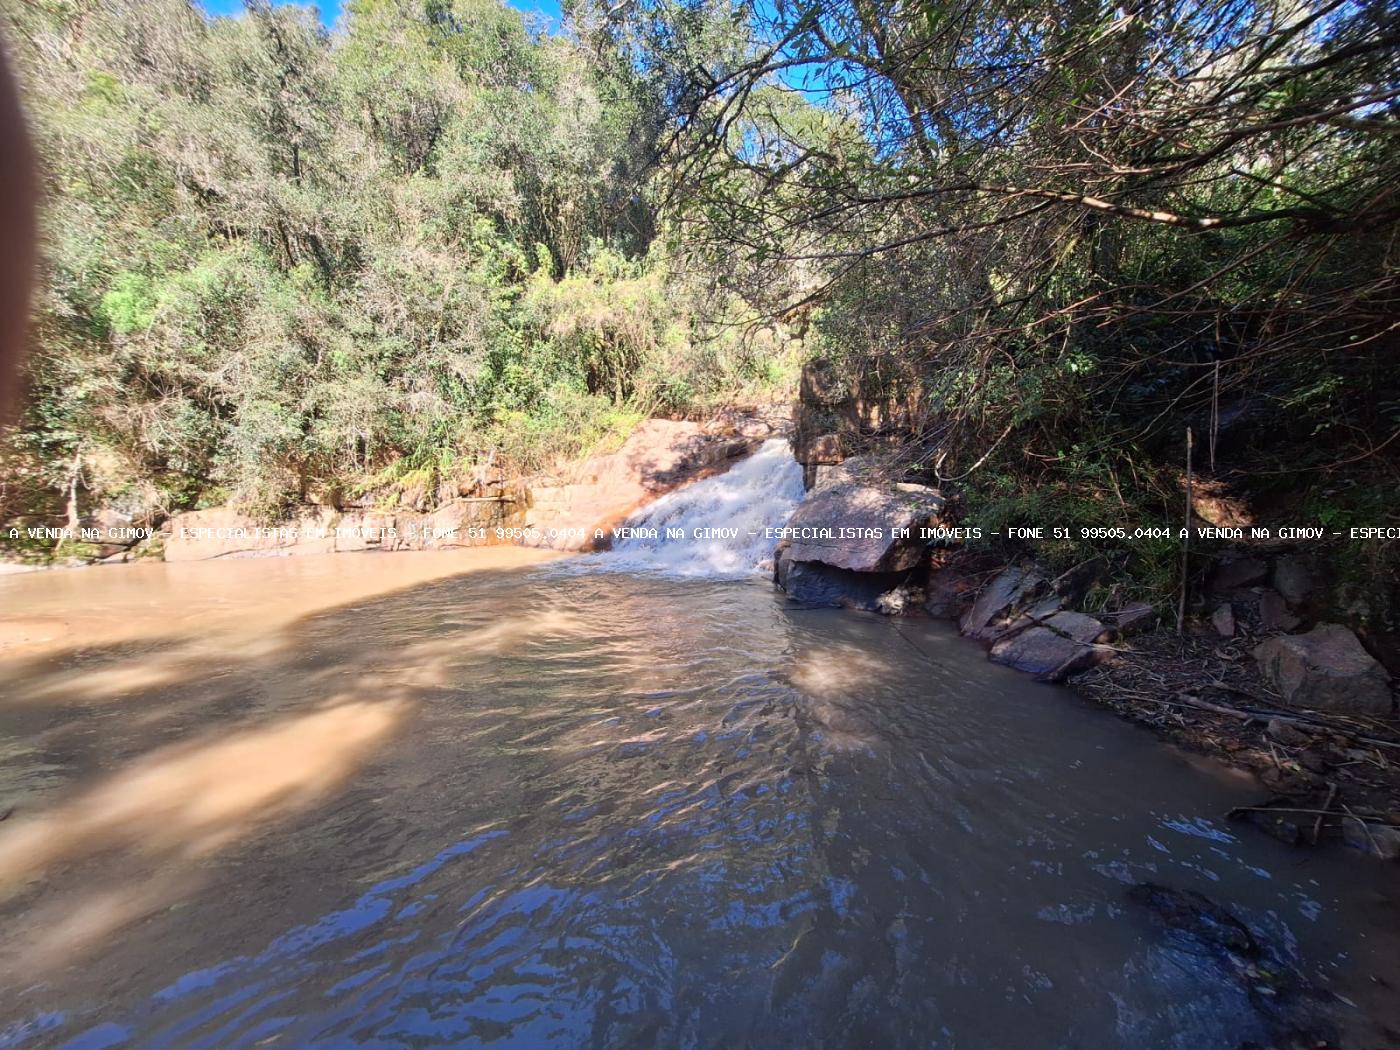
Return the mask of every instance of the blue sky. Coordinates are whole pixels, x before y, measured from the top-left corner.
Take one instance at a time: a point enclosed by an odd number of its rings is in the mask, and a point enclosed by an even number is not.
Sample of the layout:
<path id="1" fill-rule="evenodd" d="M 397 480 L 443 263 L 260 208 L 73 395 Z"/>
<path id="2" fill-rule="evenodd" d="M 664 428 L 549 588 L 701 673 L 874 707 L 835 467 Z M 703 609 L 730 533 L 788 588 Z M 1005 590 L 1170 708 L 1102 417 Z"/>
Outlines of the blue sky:
<path id="1" fill-rule="evenodd" d="M 548 17 L 553 25 L 557 25 L 560 15 L 559 0 L 506 0 L 514 7 L 524 12 L 542 14 Z M 204 9 L 212 14 L 221 15 L 237 14 L 243 10 L 242 0 L 199 0 Z M 341 0 L 315 0 L 314 5 L 319 12 L 322 22 L 328 27 L 333 26 L 340 12 Z M 279 4 L 287 0 L 273 0 Z M 306 4 L 312 0 L 304 0 Z"/>

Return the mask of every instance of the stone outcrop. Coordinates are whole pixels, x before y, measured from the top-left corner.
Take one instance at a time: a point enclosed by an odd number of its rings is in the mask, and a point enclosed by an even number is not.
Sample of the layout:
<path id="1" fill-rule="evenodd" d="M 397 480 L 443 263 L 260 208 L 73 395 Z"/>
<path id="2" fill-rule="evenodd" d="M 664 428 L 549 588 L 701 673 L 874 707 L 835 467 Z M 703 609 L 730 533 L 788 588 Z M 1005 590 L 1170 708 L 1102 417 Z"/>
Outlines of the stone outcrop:
<path id="1" fill-rule="evenodd" d="M 883 483 L 847 475 L 813 492 L 790 517 L 786 527 L 795 534 L 781 544 L 775 558 L 775 578 L 792 600 L 806 604 L 889 610 L 912 605 L 908 590 L 897 600 L 879 601 L 881 595 L 908 583 L 907 575 L 923 566 L 928 547 L 919 530 L 936 522 L 945 504 L 939 493 L 921 486 Z"/>
<path id="2" fill-rule="evenodd" d="M 1384 715 L 1391 711 L 1392 699 L 1389 677 L 1383 667 L 1368 654 L 1351 631 L 1337 624 L 1321 624 L 1306 634 L 1277 636 L 1264 641 L 1253 651 L 1264 676 L 1290 705 L 1332 711 Z"/>
<path id="3" fill-rule="evenodd" d="M 445 549 L 516 541 L 521 530 L 537 530 L 541 539 L 526 544 L 572 550 L 590 548 L 594 529 L 614 526 L 641 505 L 686 482 L 724 468 L 768 437 L 781 434 L 787 423 L 780 413 L 742 413 L 734 410 L 707 424 L 660 419 L 646 420 L 636 428 L 618 451 L 589 458 L 566 479 L 540 478 L 511 483 L 496 475 L 443 486 L 433 495 L 421 484 L 396 494 L 398 506 L 310 506 L 286 521 L 271 525 L 224 507 L 179 514 L 169 521 L 164 546 L 166 561 L 189 561 L 228 557 L 281 556 L 344 552 Z M 498 537 L 496 529 L 513 530 Z"/>
<path id="4" fill-rule="evenodd" d="M 721 471 L 756 447 L 763 438 L 777 432 L 780 422 L 760 421 L 764 429 L 748 436 L 738 424 L 711 427 L 691 421 L 652 419 L 640 423 L 617 451 L 592 456 L 563 478 L 540 478 L 531 480 L 531 504 L 524 523 L 540 537 L 526 540 L 527 545 L 564 550 L 592 549 L 594 529 L 611 529 L 643 505 L 686 482 Z"/>
<path id="5" fill-rule="evenodd" d="M 874 376 L 857 379 L 846 376 L 828 359 L 813 359 L 804 365 L 800 376 L 798 400 L 794 411 L 792 440 L 794 457 L 804 468 L 804 482 L 809 489 L 814 486 L 819 468 L 839 464 L 856 450 L 872 447 L 893 436 L 909 432 L 918 400 L 917 389 L 908 389 L 895 396 Z"/>
<path id="6" fill-rule="evenodd" d="M 1097 662 L 1106 652 L 1100 644 L 1117 635 L 1115 627 L 1086 614 L 1065 608 L 1065 577 L 1052 582 L 1034 568 L 1014 566 L 1001 571 L 986 584 L 962 618 L 960 628 L 964 635 L 988 644 L 990 660 L 1033 674 L 1046 681 L 1058 681 Z M 1146 618 L 1141 610 L 1126 610 L 1129 622 L 1140 622 Z"/>
<path id="7" fill-rule="evenodd" d="M 1013 567 L 997 575 L 980 593 L 961 621 L 960 628 L 963 634 L 978 640 L 992 642 L 1013 629 L 1016 624 L 1046 617 L 1059 609 L 1059 599 L 1050 593 L 1048 581 L 1033 570 Z"/>

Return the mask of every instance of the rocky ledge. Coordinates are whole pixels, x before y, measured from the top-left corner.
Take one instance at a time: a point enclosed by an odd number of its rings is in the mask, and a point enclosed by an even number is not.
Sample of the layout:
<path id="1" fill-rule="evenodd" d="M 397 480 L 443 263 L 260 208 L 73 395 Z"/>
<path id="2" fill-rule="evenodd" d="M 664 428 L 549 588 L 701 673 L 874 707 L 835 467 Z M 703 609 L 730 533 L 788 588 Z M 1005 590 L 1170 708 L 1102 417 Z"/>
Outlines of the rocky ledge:
<path id="1" fill-rule="evenodd" d="M 937 524 L 945 502 L 937 491 L 917 485 L 883 483 L 864 473 L 861 464 L 850 460 L 837 472 L 824 478 L 787 521 L 774 561 L 774 578 L 791 600 L 807 605 L 825 605 L 894 613 L 902 611 L 921 594 L 922 576 L 926 570 L 928 543 L 922 531 Z"/>

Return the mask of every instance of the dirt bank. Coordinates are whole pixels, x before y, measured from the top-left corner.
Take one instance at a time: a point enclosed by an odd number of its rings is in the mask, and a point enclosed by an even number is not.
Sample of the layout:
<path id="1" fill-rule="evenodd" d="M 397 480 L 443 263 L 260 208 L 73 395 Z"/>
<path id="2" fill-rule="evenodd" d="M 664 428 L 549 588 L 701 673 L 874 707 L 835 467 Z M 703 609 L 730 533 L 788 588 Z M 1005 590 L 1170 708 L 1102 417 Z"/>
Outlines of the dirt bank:
<path id="1" fill-rule="evenodd" d="M 1265 680 L 1251 652 L 1258 638 L 1223 639 L 1208 629 L 1197 629 L 1179 637 L 1173 631 L 1159 630 L 1117 643 L 1110 659 L 1069 679 L 1068 683 L 1077 693 L 1193 752 L 1205 754 L 1253 774 L 1261 786 L 1257 808 L 1236 810 L 1232 816 L 1297 846 L 1335 840 L 1393 858 L 1400 829 L 1400 719 L 1291 708 Z"/>

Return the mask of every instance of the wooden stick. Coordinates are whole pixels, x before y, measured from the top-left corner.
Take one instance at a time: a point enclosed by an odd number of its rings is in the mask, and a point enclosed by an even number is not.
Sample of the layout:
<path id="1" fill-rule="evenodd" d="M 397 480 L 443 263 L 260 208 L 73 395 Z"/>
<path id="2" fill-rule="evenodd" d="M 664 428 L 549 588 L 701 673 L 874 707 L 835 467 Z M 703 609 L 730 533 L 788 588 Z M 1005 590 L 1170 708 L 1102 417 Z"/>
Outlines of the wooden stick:
<path id="1" fill-rule="evenodd" d="M 1227 816 L 1232 818 L 1234 814 L 1250 812 L 1308 814 L 1313 815 L 1327 815 L 1331 811 L 1312 808 L 1265 806 L 1237 806 L 1228 811 Z M 1347 810 L 1352 819 L 1356 820 L 1364 825 L 1366 821 Z M 1344 804 L 1342 809 L 1347 809 Z"/>
<path id="2" fill-rule="evenodd" d="M 1337 784 L 1333 781 L 1329 786 L 1329 791 L 1323 807 L 1323 811 L 1318 815 L 1313 827 L 1311 837 L 1312 844 L 1316 845 L 1319 841 L 1321 831 L 1325 817 L 1330 809 L 1337 792 Z"/>
<path id="3" fill-rule="evenodd" d="M 1368 827 L 1367 822 L 1358 817 L 1343 803 L 1342 808 L 1348 815 L 1352 819 L 1360 823 L 1369 843 L 1374 851 L 1376 856 L 1383 858 L 1384 854 Z"/>

